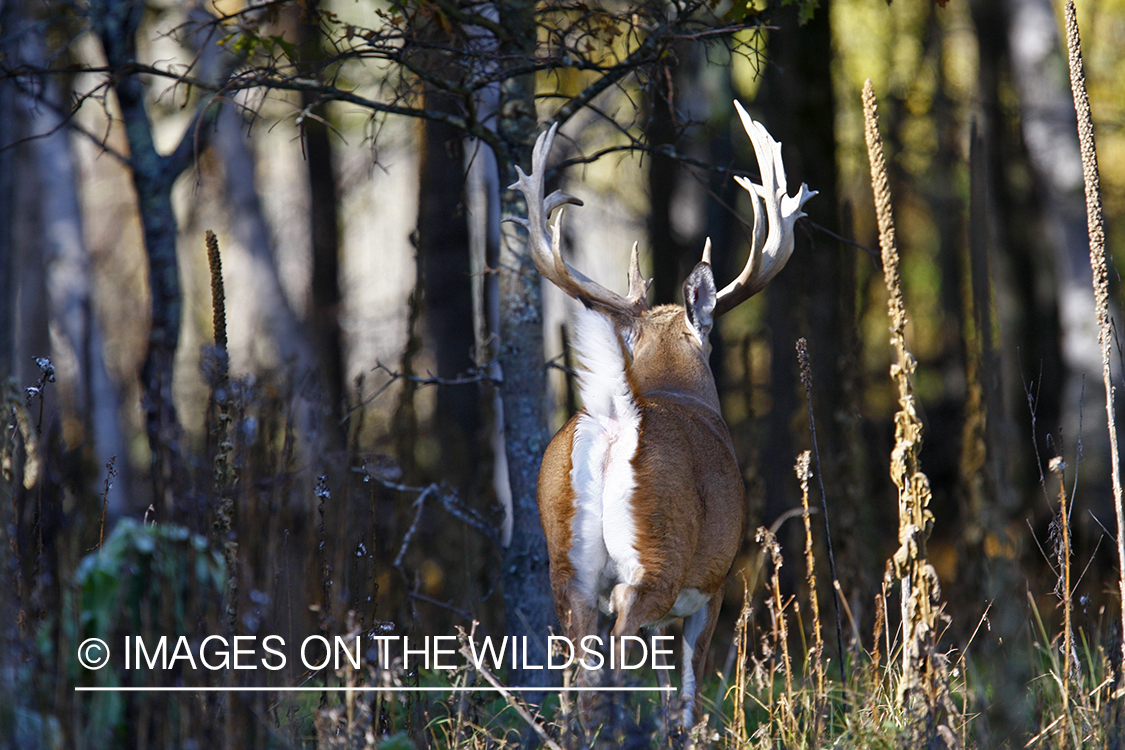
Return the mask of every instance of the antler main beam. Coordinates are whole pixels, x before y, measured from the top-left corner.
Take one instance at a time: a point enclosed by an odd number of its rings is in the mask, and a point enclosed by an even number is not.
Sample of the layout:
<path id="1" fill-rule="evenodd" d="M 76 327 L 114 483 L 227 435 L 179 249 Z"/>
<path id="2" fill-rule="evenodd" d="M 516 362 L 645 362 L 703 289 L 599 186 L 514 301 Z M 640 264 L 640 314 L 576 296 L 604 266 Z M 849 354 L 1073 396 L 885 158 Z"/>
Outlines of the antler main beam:
<path id="1" fill-rule="evenodd" d="M 738 101 L 734 101 L 735 106 L 744 128 L 752 143 L 756 154 L 763 184 L 759 185 L 744 177 L 735 177 L 736 181 L 751 195 L 754 220 L 752 244 L 747 262 L 741 274 L 718 293 L 714 316 L 719 317 L 763 289 L 785 265 L 792 253 L 794 246 L 793 226 L 796 220 L 806 215 L 802 209 L 805 202 L 818 193 L 803 183 L 795 196 L 788 195 L 786 175 L 781 155 L 781 144 L 774 140 L 762 124 L 753 120 Z"/>
<path id="2" fill-rule="evenodd" d="M 755 151 L 763 184 L 739 176 L 734 179 L 750 194 L 754 221 L 750 251 L 745 266 L 739 276 L 717 293 L 714 317 L 722 315 L 765 288 L 787 262 L 794 249 L 794 223 L 805 214 L 802 209 L 805 202 L 818 193 L 802 183 L 796 195 L 789 196 L 780 143 L 773 138 L 762 124 L 753 120 L 738 101 L 734 101 L 736 110 Z M 629 270 L 629 293 L 624 297 L 600 285 L 565 262 L 561 255 L 561 213 L 552 226 L 547 223 L 551 213 L 567 204 L 583 205 L 580 200 L 561 191 L 555 191 L 544 197 L 545 165 L 559 127 L 557 123 L 538 137 L 533 152 L 531 173 L 526 175 L 517 164 L 518 181 L 509 188 L 521 191 L 528 205 L 528 219 L 514 218 L 507 219 L 528 229 L 533 260 L 540 274 L 571 296 L 588 306 L 618 315 L 637 315 L 648 308 L 646 296 L 649 283 L 640 274 L 637 244 L 633 246 Z M 710 263 L 709 242 L 703 260 Z"/>
<path id="3" fill-rule="evenodd" d="M 647 309 L 646 296 L 648 285 L 640 273 L 637 244 L 633 246 L 629 270 L 629 292 L 626 298 L 603 287 L 570 266 L 561 256 L 561 215 L 549 229 L 547 222 L 551 213 L 566 204 L 582 205 L 581 200 L 560 191 L 555 191 L 544 198 L 544 179 L 547 157 L 551 149 L 558 127 L 557 123 L 538 137 L 533 150 L 531 175 L 527 174 L 517 165 L 518 181 L 508 188 L 518 190 L 524 195 L 528 208 L 528 219 L 513 217 L 507 220 L 524 226 L 528 231 L 534 264 L 541 274 L 567 294 L 587 305 L 614 314 L 636 315 Z"/>

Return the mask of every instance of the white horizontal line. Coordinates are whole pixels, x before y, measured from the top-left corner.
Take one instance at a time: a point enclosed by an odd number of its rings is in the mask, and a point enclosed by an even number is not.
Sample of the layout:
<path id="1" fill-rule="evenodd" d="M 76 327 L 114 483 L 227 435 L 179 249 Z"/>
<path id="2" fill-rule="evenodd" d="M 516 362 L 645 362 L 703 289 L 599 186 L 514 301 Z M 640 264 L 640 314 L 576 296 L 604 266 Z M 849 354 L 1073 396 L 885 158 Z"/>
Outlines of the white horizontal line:
<path id="1" fill-rule="evenodd" d="M 168 687 L 117 687 L 105 686 L 87 687 L 75 686 L 74 692 L 181 692 L 185 693 L 200 692 L 332 692 L 336 691 L 365 692 L 500 692 L 500 688 L 488 686 L 474 687 L 350 687 L 345 686 L 325 687 L 253 687 L 215 687 L 211 686 L 199 687 L 176 686 Z M 673 687 L 610 687 L 507 687 L 503 689 L 510 692 L 564 692 L 568 693 L 581 692 L 673 692 L 677 689 Z"/>

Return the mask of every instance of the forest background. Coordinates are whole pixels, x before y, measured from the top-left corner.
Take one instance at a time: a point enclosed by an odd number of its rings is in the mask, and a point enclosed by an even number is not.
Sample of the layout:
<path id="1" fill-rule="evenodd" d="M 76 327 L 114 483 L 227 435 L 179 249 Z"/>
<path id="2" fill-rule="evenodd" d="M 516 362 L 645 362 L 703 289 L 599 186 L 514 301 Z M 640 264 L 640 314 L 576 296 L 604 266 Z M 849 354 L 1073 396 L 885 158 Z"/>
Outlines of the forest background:
<path id="1" fill-rule="evenodd" d="M 1090 637 L 1110 660 L 1121 642 L 1109 457 L 1080 158 L 1058 5 L 1045 0 L 650 3 L 265 2 L 260 5 L 0 0 L 0 377 L 5 379 L 3 527 L 3 722 L 15 737 L 103 746 L 108 736 L 146 737 L 170 746 L 187 737 L 270 747 L 310 737 L 326 706 L 264 699 L 225 704 L 92 700 L 69 692 L 85 679 L 71 657 L 82 634 L 222 630 L 234 633 L 450 633 L 479 621 L 478 633 L 537 632 L 553 618 L 533 508 L 534 468 L 546 439 L 575 408 L 566 341 L 567 300 L 518 271 L 521 236 L 498 218 L 523 213 L 504 190 L 543 121 L 563 120 L 557 181 L 587 205 L 570 210 L 566 241 L 573 265 L 609 287 L 623 287 L 629 246 L 639 240 L 653 301 L 670 302 L 710 236 L 721 284 L 744 263 L 751 214 L 731 175 L 755 176 L 755 160 L 732 112 L 736 98 L 781 141 L 790 184 L 816 189 L 789 265 L 757 299 L 725 317 L 714 333 L 713 367 L 747 486 L 750 520 L 714 648 L 713 667 L 728 666 L 743 579 L 760 566 L 754 529 L 773 526 L 794 561 L 803 543 L 792 515 L 802 495 L 792 464 L 810 444 L 810 409 L 847 623 L 845 651 L 869 649 L 886 562 L 896 548 L 896 491 L 889 474 L 896 403 L 859 90 L 869 77 L 880 100 L 925 441 L 920 461 L 932 484 L 930 553 L 947 599 L 942 643 L 981 653 L 980 743 L 1037 735 L 1047 722 L 1033 702 L 1035 615 L 1058 622 L 1057 495 L 1043 478 L 1052 457 L 1065 459 L 1076 571 L 1070 594 Z M 1077 7 L 1101 169 L 1110 259 L 1123 257 L 1125 196 L 1125 3 L 1101 0 Z M 380 726 L 420 742 L 431 710 L 423 700 Z M 222 267 L 225 328 L 215 309 L 206 231 L 214 232 Z M 807 404 L 794 345 L 806 338 L 813 376 Z M 807 585 L 790 565 L 780 582 L 790 592 Z M 248 722 L 207 726 L 209 711 Z M 518 9 L 528 36 L 509 36 Z M 279 684 L 298 684 L 308 676 L 284 672 Z M 1028 659 L 993 658 L 1015 647 Z M 832 599 L 826 567 L 817 585 Z"/>

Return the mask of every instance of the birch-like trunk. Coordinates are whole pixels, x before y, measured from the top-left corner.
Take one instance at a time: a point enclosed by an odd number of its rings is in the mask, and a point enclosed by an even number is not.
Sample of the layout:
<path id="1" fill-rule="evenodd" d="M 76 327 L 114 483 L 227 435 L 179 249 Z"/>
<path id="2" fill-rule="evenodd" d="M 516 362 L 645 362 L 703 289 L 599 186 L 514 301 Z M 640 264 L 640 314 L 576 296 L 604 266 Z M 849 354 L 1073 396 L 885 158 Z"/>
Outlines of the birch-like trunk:
<path id="1" fill-rule="evenodd" d="M 42 85 L 27 79 L 4 85 L 6 132 L 0 136 L 0 147 L 23 140 L 4 157 L 22 165 L 2 170 L 7 187 L 0 199 L 10 216 L 0 221 L 10 246 L 0 248 L 6 277 L 0 274 L 5 303 L 0 325 L 7 337 L 0 360 L 0 374 L 17 374 L 20 386 L 30 385 L 40 375 L 34 357 L 49 357 L 55 369 L 55 389 L 61 398 L 56 401 L 53 393 L 46 403 L 59 405 L 62 411 L 62 437 L 68 449 L 82 448 L 82 455 L 98 473 L 116 455 L 118 474 L 125 472 L 126 443 L 120 420 L 121 397 L 111 380 L 104 359 L 101 332 L 93 306 L 88 253 L 85 246 L 69 131 L 60 112 L 65 111 L 67 98 L 52 78 Z M 47 54 L 42 36 L 26 32 L 30 24 L 20 3 L 10 3 L 7 8 L 12 42 L 7 54 L 32 69 L 45 68 Z M 107 497 L 111 517 L 124 511 L 125 478 L 119 478 Z M 101 484 L 101 476 L 91 478 L 90 491 Z M 11 356 L 11 369 L 1 364 Z"/>
<path id="2" fill-rule="evenodd" d="M 1089 495 L 1108 494 L 1110 457 L 1107 436 L 1095 416 L 1105 410 L 1105 395 L 1092 385 L 1101 377 L 1102 354 L 1098 342 L 1098 317 L 1095 310 L 1083 188 L 1083 173 L 1077 133 L 1076 116 L 1067 75 L 1064 44 L 1051 0 L 1006 0 L 1004 4 L 1008 52 L 1013 80 L 1019 100 L 1019 123 L 1042 208 L 1040 227 L 1053 256 L 1062 360 L 1064 368 L 1060 408 L 1064 449 L 1073 454 L 1081 439 L 1083 468 L 1081 480 Z M 1067 463 L 1079 464 L 1068 455 Z"/>
<path id="3" fill-rule="evenodd" d="M 548 630 L 555 621 L 553 601 L 548 580 L 548 559 L 536 501 L 536 488 L 540 462 L 548 441 L 546 410 L 546 371 L 543 348 L 541 282 L 530 256 L 525 235 L 508 223 L 501 232 L 499 278 L 499 363 L 502 380 L 503 423 L 512 507 L 512 536 L 504 555 L 501 582 L 504 592 L 508 634 L 527 637 L 527 665 L 546 665 Z M 501 216 L 526 216 L 522 199 L 506 186 L 515 182 L 514 164 L 530 164 L 531 147 L 538 125 L 534 100 L 535 82 L 532 74 L 507 79 L 501 87 L 498 131 L 509 152 L 495 155 L 501 188 Z M 500 43 L 501 59 L 514 60 L 516 65 L 534 55 L 537 43 L 533 4 L 527 0 L 505 0 L 498 5 L 501 24 L 510 31 L 509 40 Z M 519 665 L 508 678 L 515 686 L 542 685 L 553 677 L 544 669 L 524 669 Z"/>
<path id="4" fill-rule="evenodd" d="M 175 498 L 180 467 L 178 453 L 181 430 L 173 400 L 173 373 L 175 352 L 179 339 L 182 310 L 181 286 L 176 249 L 177 225 L 171 194 L 173 183 L 184 166 L 156 152 L 151 124 L 146 107 L 144 86 L 138 76 L 122 75 L 113 80 L 129 146 L 132 178 L 137 198 L 147 259 L 151 317 L 148 346 L 141 374 L 146 427 L 152 456 L 151 468 L 155 506 L 164 520 L 176 519 Z M 136 61 L 136 36 L 143 10 L 142 4 L 128 0 L 103 0 L 91 4 L 90 13 L 95 32 L 102 45 L 110 69 L 123 68 Z"/>

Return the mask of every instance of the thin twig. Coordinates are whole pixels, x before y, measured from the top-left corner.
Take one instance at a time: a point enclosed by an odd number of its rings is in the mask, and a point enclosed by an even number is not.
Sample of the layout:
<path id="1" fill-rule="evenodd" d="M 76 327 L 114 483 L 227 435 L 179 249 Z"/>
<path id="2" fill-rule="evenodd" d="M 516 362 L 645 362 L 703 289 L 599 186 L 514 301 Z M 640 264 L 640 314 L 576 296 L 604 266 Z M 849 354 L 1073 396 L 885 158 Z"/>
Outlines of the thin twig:
<path id="1" fill-rule="evenodd" d="M 102 507 L 100 519 L 99 540 L 96 549 L 100 549 L 104 545 L 105 531 L 105 525 L 108 506 L 108 495 L 112 486 L 114 478 L 118 476 L 115 466 L 117 457 L 114 453 L 105 465 L 107 472 L 103 485 L 102 502 Z"/>
<path id="2" fill-rule="evenodd" d="M 381 371 L 389 376 L 389 380 L 378 388 L 370 395 L 358 401 L 353 405 L 341 416 L 339 423 L 344 424 L 354 412 L 373 402 L 396 382 L 402 380 L 418 385 L 452 386 L 486 382 L 498 387 L 502 384 L 502 379 L 490 373 L 495 363 L 489 363 L 471 369 L 463 374 L 448 378 L 438 377 L 428 373 L 425 377 L 401 373 L 377 362 L 372 371 Z"/>
<path id="3" fill-rule="evenodd" d="M 428 373 L 425 377 L 406 374 L 394 371 L 378 361 L 372 371 L 382 371 L 391 378 L 392 382 L 396 380 L 406 380 L 417 385 L 439 385 L 443 386 L 472 384 L 486 382 L 499 386 L 500 382 L 497 378 L 490 374 L 491 363 L 479 367 L 475 367 L 463 374 L 448 378 L 438 377 Z"/>
<path id="4" fill-rule="evenodd" d="M 478 660 L 470 648 L 469 641 L 475 631 L 475 621 L 470 634 L 466 634 L 462 628 L 458 627 L 460 641 L 462 645 L 460 651 L 465 657 L 468 663 L 472 664 L 479 674 L 503 696 L 508 703 L 531 728 L 543 744 L 552 750 L 564 750 L 559 744 L 552 740 L 543 727 L 535 718 L 523 703 L 491 673 L 482 660 Z"/>

